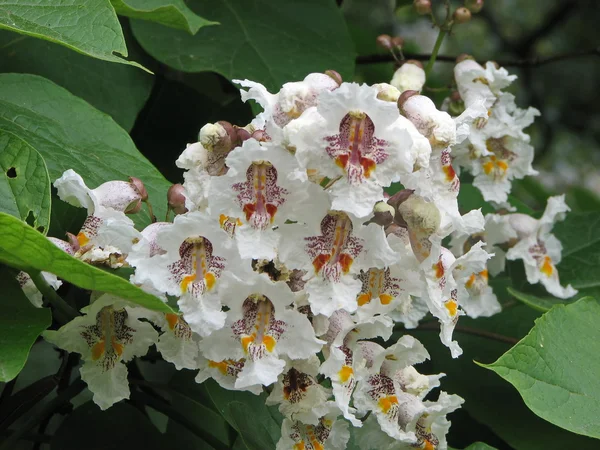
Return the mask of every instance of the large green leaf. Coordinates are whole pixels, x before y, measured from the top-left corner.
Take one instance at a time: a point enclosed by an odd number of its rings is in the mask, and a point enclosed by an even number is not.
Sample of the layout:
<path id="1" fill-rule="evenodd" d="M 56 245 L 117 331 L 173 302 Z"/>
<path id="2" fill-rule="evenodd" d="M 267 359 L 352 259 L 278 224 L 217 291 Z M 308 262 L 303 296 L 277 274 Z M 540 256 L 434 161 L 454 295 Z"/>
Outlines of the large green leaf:
<path id="1" fill-rule="evenodd" d="M 0 295 L 0 382 L 6 382 L 15 378 L 24 366 L 31 348 L 39 335 L 50 325 L 52 320 L 50 310 L 46 308 L 40 309 L 34 307 L 25 296 L 14 276 L 5 268 L 0 267 L 0 284 L 2 288 L 2 295 Z"/>
<path id="2" fill-rule="evenodd" d="M 33 1 L 11 0 L 0 0 L 0 27 L 60 44 L 85 55 L 108 61 L 135 65 L 141 67 L 137 63 L 128 61 L 124 59 L 128 54 L 124 36 L 115 12 L 108 0 L 39 0 Z"/>
<path id="3" fill-rule="evenodd" d="M 66 169 L 73 169 L 82 176 L 91 189 L 106 181 L 134 176 L 139 178 L 145 183 L 157 217 L 164 217 L 166 212 L 166 193 L 169 183 L 136 148 L 128 134 L 109 117 L 50 81 L 34 75 L 18 74 L 0 74 L 0 129 L 13 133 L 33 147 L 44 157 L 51 181 L 58 179 Z M 148 214 L 144 211 L 132 217 L 138 226 L 150 223 Z"/>
<path id="4" fill-rule="evenodd" d="M 50 195 L 50 182 L 47 169 L 42 157 L 35 149 L 14 135 L 0 130 L 0 169 L 2 173 L 0 177 L 0 212 L 5 212 L 28 222 L 37 229 L 45 234 L 48 230 L 50 219 L 51 202 Z"/>
<path id="5" fill-rule="evenodd" d="M 463 450 L 496 450 L 495 448 L 481 442 L 477 442 L 472 444 L 468 447 Z M 449 448 L 449 450 L 454 450 L 456 449 Z"/>
<path id="6" fill-rule="evenodd" d="M 102 411 L 93 402 L 88 402 L 77 408 L 64 420 L 52 438 L 50 446 L 51 450 L 129 450 L 133 449 L 160 450 L 171 448 L 170 444 L 144 414 L 140 410 L 128 403 L 120 402 L 106 411 Z"/>
<path id="7" fill-rule="evenodd" d="M 225 0 L 217 2 L 210 0 L 199 0 L 189 6 L 200 16 L 207 16 L 219 22 L 220 26 L 203 28 L 194 37 L 185 32 L 142 21 L 132 21 L 133 32 L 143 47 L 156 59 L 176 69 L 187 72 L 215 71 L 230 79 L 237 78 L 246 78 L 263 83 L 270 91 L 278 91 L 284 82 L 300 80 L 309 73 L 335 69 L 348 79 L 353 75 L 355 51 L 342 16 L 333 0 L 290 0 L 274 2 L 267 0 Z"/>
<path id="8" fill-rule="evenodd" d="M 571 305 L 558 305 L 538 319 L 535 326 L 527 336 L 493 363 L 483 366 L 492 370 L 516 387 L 528 407 L 539 416 L 563 428 L 582 435 L 600 438 L 600 376 L 600 361 L 598 357 L 600 353 L 600 329 L 597 324 L 600 317 L 600 302 L 588 296 Z"/>
<path id="9" fill-rule="evenodd" d="M 431 361 L 426 363 L 426 367 L 416 369 L 424 373 L 447 373 L 442 380 L 442 389 L 448 392 L 457 394 L 466 399 L 463 407 L 472 417 L 488 427 L 514 450 L 563 450 L 569 448 L 575 448 L 579 450 L 594 450 L 598 448 L 598 441 L 571 433 L 536 416 L 525 404 L 514 388 L 490 371 L 476 365 L 473 361 L 492 362 L 499 357 L 510 348 L 510 344 L 455 330 L 455 337 L 465 352 L 458 359 L 452 359 L 447 349 L 440 343 L 438 333 L 434 331 L 416 329 L 406 331 L 424 343 L 431 356 Z M 462 316 L 457 325 L 469 329 L 482 330 L 519 339 L 526 335 L 534 324 L 534 319 L 541 314 L 525 305 L 514 304 L 492 318 L 481 318 L 474 320 Z M 510 301 L 510 296 L 493 280 L 495 292 L 501 297 L 501 302 Z"/>
<path id="10" fill-rule="evenodd" d="M 197 15 L 187 6 L 183 0 L 110 0 L 117 13 L 131 18 L 135 18 L 145 20 L 178 29 L 184 30 L 193 35 L 203 26 L 218 24 Z"/>
<path id="11" fill-rule="evenodd" d="M 8 31 L 0 30 L 0 54 L 3 72 L 30 73 L 48 78 L 112 117 L 124 129 L 131 130 L 138 114 L 149 97 L 153 82 L 153 78 L 150 74 L 127 65 L 115 64 L 88 57 L 47 41 L 24 36 Z"/>
<path id="12" fill-rule="evenodd" d="M 71 283 L 85 289 L 105 292 L 113 294 L 150 309 L 165 312 L 172 312 L 171 308 L 156 297 L 147 293 L 122 278 L 83 262 L 71 256 L 57 247 L 43 235 L 24 223 L 10 215 L 0 212 L 0 230 L 2 230 L 2 239 L 0 239 L 0 262 L 25 271 L 41 271 L 50 272 Z"/>

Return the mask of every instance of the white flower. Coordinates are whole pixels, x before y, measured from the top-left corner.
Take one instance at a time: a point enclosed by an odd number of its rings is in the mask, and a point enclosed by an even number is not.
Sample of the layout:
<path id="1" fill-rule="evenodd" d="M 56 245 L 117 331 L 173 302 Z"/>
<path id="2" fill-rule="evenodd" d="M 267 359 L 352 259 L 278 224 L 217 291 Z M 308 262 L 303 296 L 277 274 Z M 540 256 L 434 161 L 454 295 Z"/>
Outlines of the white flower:
<path id="1" fill-rule="evenodd" d="M 509 75 L 505 68 L 497 68 L 493 62 L 487 62 L 485 69 L 475 61 L 471 59 L 465 59 L 457 64 L 454 69 L 454 74 L 458 90 L 463 100 L 468 107 L 483 98 L 484 99 L 486 108 L 490 109 L 494 105 L 501 90 L 509 86 L 517 77 L 516 75 Z"/>
<path id="2" fill-rule="evenodd" d="M 561 260 L 562 246 L 560 242 L 551 232 L 554 223 L 565 218 L 566 212 L 570 210 L 564 200 L 564 195 L 549 198 L 547 206 L 542 217 L 538 220 L 534 229 L 520 239 L 518 243 L 508 251 L 506 257 L 510 260 L 523 259 L 528 282 L 533 284 L 541 282 L 548 292 L 559 298 L 568 298 L 573 296 L 578 292 L 571 285 L 562 288 L 556 266 Z M 520 228 L 519 221 L 522 215 L 513 214 L 510 220 L 511 226 L 514 222 L 513 228 Z M 530 219 L 526 221 L 527 225 L 531 223 Z"/>
<path id="3" fill-rule="evenodd" d="M 400 115 L 394 103 L 383 101 L 377 98 L 378 92 L 376 88 L 352 83 L 343 83 L 337 90 L 323 92 L 320 96 L 317 108 L 318 114 L 312 116 L 313 120 L 305 124 L 301 132 L 294 135 L 291 143 L 296 147 L 296 155 L 302 167 L 308 169 L 317 168 L 322 175 L 337 180 L 328 190 L 332 199 L 332 208 L 352 213 L 362 218 L 370 214 L 375 203 L 383 198 L 383 188 L 400 179 L 400 173 L 411 173 L 414 165 L 411 137 L 405 129 L 392 126 Z"/>
<path id="4" fill-rule="evenodd" d="M 288 220 L 307 221 L 312 217 L 318 217 L 326 212 L 328 205 L 327 198 L 319 187 L 308 182 L 306 175 L 299 168 L 294 157 L 284 149 L 278 146 L 261 146 L 254 138 L 244 142 L 243 146 L 231 152 L 226 160 L 229 170 L 226 175 L 211 180 L 209 195 L 212 215 L 216 217 L 223 215 L 237 218 L 241 223 L 236 227 L 234 238 L 242 258 L 267 259 L 275 259 L 280 234 L 272 228 L 283 225 Z"/>
<path id="5" fill-rule="evenodd" d="M 38 290 L 30 276 L 25 272 L 22 271 L 18 273 L 16 278 L 22 290 L 33 306 L 40 308 L 43 306 L 43 294 Z M 63 283 L 53 274 L 48 272 L 42 272 L 42 275 L 46 282 L 56 291 Z"/>
<path id="6" fill-rule="evenodd" d="M 271 385 L 284 370 L 285 362 L 280 356 L 286 356 L 291 359 L 306 359 L 320 350 L 323 343 L 315 337 L 313 329 L 306 316 L 290 308 L 296 298 L 285 283 L 273 283 L 266 275 L 252 274 L 247 276 L 243 284 L 227 273 L 228 282 L 221 291 L 222 300 L 229 308 L 225 327 L 214 332 L 199 344 L 204 357 L 213 361 L 222 361 L 228 359 L 238 361 L 245 358 L 245 363 L 235 382 L 235 387 L 240 389 L 258 384 Z"/>
<path id="7" fill-rule="evenodd" d="M 266 405 L 279 405 L 279 411 L 286 417 L 294 421 L 299 421 L 305 424 L 318 425 L 320 418 L 328 413 L 329 409 L 326 403 L 331 391 L 318 384 L 317 378 L 320 363 L 318 356 L 314 355 L 306 360 L 287 361 L 286 369 L 279 379 L 266 401 Z"/>
<path id="8" fill-rule="evenodd" d="M 320 222 L 319 232 L 314 226 L 286 225 L 281 228 L 282 237 L 279 258 L 287 266 L 307 271 L 305 290 L 309 296 L 309 302 L 314 313 L 329 316 L 336 310 L 341 308 L 353 313 L 357 308 L 357 295 L 360 291 L 362 283 L 353 276 L 362 268 L 367 269 L 372 267 L 383 268 L 397 261 L 397 256 L 389 246 L 382 228 L 374 223 L 364 227 L 359 219 L 339 211 L 329 211 Z"/>
<path id="9" fill-rule="evenodd" d="M 432 100 L 425 96 L 421 95 L 412 95 L 405 100 L 401 107 L 403 113 L 416 127 L 418 131 L 430 141 L 432 147 L 444 148 L 456 144 L 456 124 L 450 115 L 443 111 L 438 110 Z"/>
<path id="10" fill-rule="evenodd" d="M 341 420 L 337 420 L 339 412 L 333 403 L 329 402 L 324 406 L 328 408 L 328 413 L 321 417 L 318 424 L 307 424 L 285 418 L 282 425 L 281 437 L 276 446 L 276 450 L 287 450 L 291 449 L 296 450 L 344 450 L 350 437 L 347 423 Z"/>
<path id="11" fill-rule="evenodd" d="M 81 310 L 85 315 L 74 319 L 56 331 L 46 331 L 43 335 L 46 340 L 65 350 L 81 354 L 84 361 L 80 374 L 94 395 L 92 400 L 104 410 L 123 399 L 129 398 L 129 388 L 127 380 L 127 369 L 124 363 L 136 356 L 143 356 L 150 346 L 157 341 L 158 335 L 150 323 L 138 321 L 126 302 L 116 297 L 106 294 L 101 296 L 94 302 Z"/>
<path id="12" fill-rule="evenodd" d="M 424 85 L 426 80 L 425 71 L 424 72 L 421 62 L 410 60 L 404 63 L 401 67 L 396 70 L 390 82 L 391 85 L 398 89 L 401 93 L 408 90 L 420 91 Z"/>
<path id="13" fill-rule="evenodd" d="M 217 361 L 207 359 L 200 354 L 198 357 L 198 368 L 200 369 L 195 379 L 196 383 L 201 383 L 212 377 L 222 388 L 229 390 L 243 390 L 251 392 L 256 395 L 260 394 L 263 390 L 263 385 L 259 383 L 241 388 L 236 387 L 236 382 L 246 363 L 246 359 L 244 358 L 238 360 L 228 359 Z"/>

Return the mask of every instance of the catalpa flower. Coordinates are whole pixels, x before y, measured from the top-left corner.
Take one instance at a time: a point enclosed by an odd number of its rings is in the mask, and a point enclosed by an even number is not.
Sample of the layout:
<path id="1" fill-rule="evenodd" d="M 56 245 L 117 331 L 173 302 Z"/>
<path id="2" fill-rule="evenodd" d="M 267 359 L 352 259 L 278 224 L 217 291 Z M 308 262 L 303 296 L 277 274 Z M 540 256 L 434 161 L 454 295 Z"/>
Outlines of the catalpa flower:
<path id="1" fill-rule="evenodd" d="M 517 77 L 516 75 L 509 75 L 506 69 L 497 67 L 494 62 L 487 62 L 485 68 L 472 59 L 468 58 L 458 62 L 454 68 L 454 75 L 459 93 L 466 105 L 469 106 L 484 98 L 486 108 L 492 108 L 502 90 L 510 85 Z"/>
<path id="2" fill-rule="evenodd" d="M 212 179 L 209 195 L 212 214 L 217 217 L 223 215 L 236 218 L 239 223 L 236 227 L 234 236 L 241 258 L 268 259 L 275 258 L 280 236 L 272 227 L 283 225 L 287 220 L 302 221 L 326 212 L 328 203 L 320 188 L 307 182 L 306 175 L 301 172 L 293 156 L 279 146 L 263 146 L 253 139 L 249 139 L 239 148 L 231 152 L 226 160 L 229 170 L 226 175 Z"/>
<path id="3" fill-rule="evenodd" d="M 412 172 L 415 158 L 409 133 L 397 120 L 399 114 L 395 104 L 377 99 L 378 91 L 372 87 L 350 83 L 343 83 L 338 89 L 320 94 L 317 113 L 311 122 L 305 123 L 301 133 L 297 133 L 292 140 L 300 165 L 306 169 L 317 168 L 322 175 L 337 180 L 328 190 L 331 196 L 333 209 L 345 211 L 360 217 L 364 217 L 370 214 L 376 202 L 383 199 L 383 188 L 400 179 L 400 174 Z"/>
<path id="4" fill-rule="evenodd" d="M 285 366 L 285 362 L 281 357 L 286 356 L 292 360 L 306 359 L 320 350 L 323 343 L 315 337 L 313 329 L 306 316 L 290 308 L 296 297 L 285 283 L 273 283 L 267 276 L 260 274 L 250 274 L 241 282 L 230 274 L 223 274 L 229 280 L 223 287 L 220 293 L 223 302 L 229 307 L 226 324 L 223 328 L 214 332 L 199 344 L 204 357 L 212 361 L 238 360 L 245 359 L 245 363 L 235 382 L 235 388 L 240 389 L 259 384 L 267 386 L 277 381 Z"/>
<path id="5" fill-rule="evenodd" d="M 520 241 L 506 253 L 507 260 L 523 259 L 528 282 L 532 284 L 541 283 L 549 293 L 560 298 L 568 298 L 573 296 L 578 292 L 571 285 L 562 288 L 556 266 L 561 260 L 562 246 L 560 242 L 551 232 L 554 223 L 565 218 L 566 212 L 570 210 L 564 200 L 564 195 L 549 198 L 543 216 L 537 221 L 529 216 L 521 214 L 513 214 L 509 216 L 509 222 L 519 235 Z"/>
<path id="6" fill-rule="evenodd" d="M 348 429 L 348 425 L 344 420 L 337 420 L 339 411 L 333 402 L 327 402 L 324 406 L 327 408 L 328 412 L 320 418 L 318 424 L 308 424 L 286 418 L 283 421 L 282 426 L 281 437 L 276 446 L 276 450 L 300 449 L 307 450 L 344 450 L 350 438 L 350 433 Z"/>
<path id="7" fill-rule="evenodd" d="M 137 313 L 140 308 L 130 308 L 126 302 L 114 296 L 104 294 L 91 304 L 80 311 L 86 315 L 77 317 L 56 331 L 46 331 L 42 334 L 46 340 L 67 351 L 81 354 L 84 362 L 80 371 L 81 377 L 87 384 L 93 394 L 93 400 L 103 411 L 122 399 L 129 398 L 130 393 L 127 378 L 127 368 L 124 363 L 136 356 L 143 356 L 150 346 L 157 341 L 158 335 L 150 323 L 140 321 Z"/>
<path id="8" fill-rule="evenodd" d="M 363 226 L 360 220 L 341 211 L 329 211 L 321 221 L 319 232 L 312 226 L 286 225 L 281 228 L 282 237 L 279 258 L 285 265 L 307 271 L 305 290 L 309 296 L 309 301 L 313 313 L 329 316 L 336 310 L 341 309 L 353 312 L 357 309 L 357 296 L 363 284 L 353 276 L 362 268 L 383 268 L 397 261 L 397 256 L 389 246 L 382 228 L 374 223 Z"/>
<path id="9" fill-rule="evenodd" d="M 246 363 L 246 358 L 242 358 L 238 360 L 228 359 L 218 361 L 210 360 L 199 354 L 197 366 L 200 369 L 195 379 L 196 383 L 201 383 L 210 378 L 214 379 L 222 388 L 229 390 L 243 390 L 251 392 L 258 396 L 263 390 L 263 385 L 259 383 L 242 387 L 236 387 L 236 382 L 242 371 Z"/>

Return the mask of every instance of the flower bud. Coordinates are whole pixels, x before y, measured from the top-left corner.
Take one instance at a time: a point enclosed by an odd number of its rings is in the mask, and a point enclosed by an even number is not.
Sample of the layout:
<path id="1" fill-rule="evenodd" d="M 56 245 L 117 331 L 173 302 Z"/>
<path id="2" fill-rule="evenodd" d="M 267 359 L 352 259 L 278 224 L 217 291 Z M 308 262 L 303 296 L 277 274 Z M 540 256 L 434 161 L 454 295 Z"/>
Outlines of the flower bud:
<path id="1" fill-rule="evenodd" d="M 391 39 L 391 40 L 393 47 L 403 47 L 404 43 L 404 39 L 403 38 L 399 36 L 396 36 Z"/>
<path id="2" fill-rule="evenodd" d="M 466 53 L 461 53 L 463 54 L 458 55 L 456 59 L 456 62 L 457 64 L 466 60 L 475 60 L 475 58 L 473 56 Z"/>
<path id="3" fill-rule="evenodd" d="M 401 67 L 396 70 L 390 83 L 390 84 L 396 88 L 402 93 L 406 91 L 421 91 L 426 80 L 426 76 L 422 65 L 419 61 L 411 60 L 407 60 Z"/>
<path id="4" fill-rule="evenodd" d="M 173 211 L 177 214 L 183 214 L 188 211 L 185 205 L 185 197 L 184 193 L 185 189 L 181 184 L 173 184 L 169 189 L 167 194 L 168 208 Z"/>
<path id="5" fill-rule="evenodd" d="M 219 121 L 215 123 L 218 124 L 222 126 L 225 130 L 226 131 L 230 141 L 231 146 L 234 147 L 237 140 L 237 134 L 234 127 L 230 122 L 226 121 Z"/>
<path id="6" fill-rule="evenodd" d="M 484 5 L 484 0 L 465 0 L 464 4 L 466 8 L 468 8 L 472 13 L 476 13 L 480 12 Z"/>
<path id="7" fill-rule="evenodd" d="M 397 210 L 401 203 L 407 200 L 414 192 L 414 190 L 408 189 L 403 189 L 396 193 L 387 200 L 387 204 L 396 210 Z"/>
<path id="8" fill-rule="evenodd" d="M 397 103 L 399 108 L 402 113 L 404 110 L 403 106 L 410 97 L 417 95 L 419 95 L 419 92 L 414 90 L 407 90 L 403 92 L 402 92 L 399 98 Z"/>
<path id="9" fill-rule="evenodd" d="M 400 95 L 400 91 L 395 87 L 390 84 L 384 83 L 380 83 L 372 85 L 378 92 L 377 97 L 379 100 L 393 102 L 397 102 Z"/>
<path id="10" fill-rule="evenodd" d="M 129 177 L 129 181 L 140 196 L 142 202 L 143 201 L 147 201 L 148 197 L 148 194 L 146 189 L 143 183 L 139 178 L 133 177 Z"/>
<path id="11" fill-rule="evenodd" d="M 238 136 L 239 141 L 243 142 L 251 138 L 253 136 L 248 131 L 243 128 L 238 128 L 240 127 L 236 128 L 237 138 Z"/>
<path id="12" fill-rule="evenodd" d="M 224 126 L 218 123 L 213 124 L 209 123 L 202 127 L 199 133 L 199 142 L 209 151 L 226 151 L 230 149 L 232 144 L 230 136 Z"/>
<path id="13" fill-rule="evenodd" d="M 381 34 L 383 35 L 378 36 L 376 40 L 377 44 L 378 45 L 383 48 L 387 50 L 391 50 L 393 45 L 392 43 L 392 39 L 389 35 L 385 34 Z"/>
<path id="14" fill-rule="evenodd" d="M 455 11 L 453 15 L 453 20 L 454 18 L 455 23 L 460 24 L 467 23 L 471 18 L 471 11 L 468 9 L 464 7 L 460 7 L 455 10 Z"/>
<path id="15" fill-rule="evenodd" d="M 325 70 L 325 75 L 326 75 L 333 79 L 338 85 L 339 86 L 342 84 L 343 80 L 341 76 L 337 71 L 329 69 L 331 70 Z"/>
<path id="16" fill-rule="evenodd" d="M 435 204 L 426 201 L 421 197 L 416 195 L 412 195 L 398 205 L 397 211 L 402 217 L 407 224 L 408 228 L 429 236 L 435 233 L 438 229 L 441 223 L 441 215 Z"/>
<path id="17" fill-rule="evenodd" d="M 379 201 L 381 202 L 376 203 L 373 211 L 375 216 L 368 223 L 375 223 L 384 227 L 390 225 L 393 221 L 395 213 L 395 209 L 383 201 Z"/>
<path id="18" fill-rule="evenodd" d="M 432 12 L 431 1 L 429 0 L 414 0 L 413 4 L 416 11 L 418 15 L 424 15 L 431 14 Z"/>

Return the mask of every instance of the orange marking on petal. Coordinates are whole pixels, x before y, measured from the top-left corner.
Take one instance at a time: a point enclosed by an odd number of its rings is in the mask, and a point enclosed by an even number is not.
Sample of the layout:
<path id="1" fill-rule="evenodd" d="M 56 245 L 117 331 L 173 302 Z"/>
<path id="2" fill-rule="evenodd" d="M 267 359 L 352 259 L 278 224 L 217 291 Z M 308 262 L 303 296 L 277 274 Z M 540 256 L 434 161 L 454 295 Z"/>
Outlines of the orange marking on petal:
<path id="1" fill-rule="evenodd" d="M 177 314 L 169 313 L 165 313 L 165 318 L 167 322 L 170 329 L 173 330 L 177 324 L 179 320 L 179 316 Z"/>
<path id="2" fill-rule="evenodd" d="M 277 210 L 277 206 L 267 203 L 265 206 L 265 208 L 270 217 L 270 219 L 271 223 L 272 223 L 275 217 L 275 215 L 278 209 Z"/>
<path id="3" fill-rule="evenodd" d="M 123 352 L 124 346 L 118 342 L 116 340 L 113 336 L 111 339 L 111 344 L 114 350 L 117 354 L 119 356 L 121 356 Z"/>
<path id="4" fill-rule="evenodd" d="M 381 410 L 385 413 L 387 413 L 394 405 L 399 403 L 398 402 L 397 397 L 394 395 L 390 396 L 386 396 L 379 399 L 378 404 Z"/>
<path id="5" fill-rule="evenodd" d="M 484 171 L 486 175 L 489 175 L 492 171 L 494 167 L 494 163 L 491 161 L 489 161 L 485 163 L 484 162 L 483 167 Z"/>
<path id="6" fill-rule="evenodd" d="M 190 275 L 186 275 L 181 282 L 181 288 L 182 292 L 187 292 L 188 286 L 190 283 L 196 280 L 196 274 L 192 274 Z"/>
<path id="7" fill-rule="evenodd" d="M 452 317 L 453 317 L 457 314 L 458 306 L 457 302 L 453 300 L 449 300 L 444 305 L 449 312 Z"/>
<path id="8" fill-rule="evenodd" d="M 89 242 L 89 238 L 87 237 L 85 233 L 81 232 L 80 231 L 77 235 L 77 240 L 80 246 L 84 246 Z"/>
<path id="9" fill-rule="evenodd" d="M 349 157 L 347 154 L 342 154 L 335 158 L 335 162 L 336 164 L 344 170 L 347 165 Z"/>
<path id="10" fill-rule="evenodd" d="M 91 350 L 92 359 L 95 361 L 99 359 L 104 355 L 105 349 L 105 342 L 103 341 L 99 341 L 95 344 L 94 344 Z"/>
<path id="11" fill-rule="evenodd" d="M 293 450 L 305 450 L 305 446 L 304 442 L 299 442 L 294 445 Z"/>
<path id="12" fill-rule="evenodd" d="M 380 294 L 379 297 L 380 301 L 382 305 L 386 305 L 390 304 L 393 298 L 391 295 L 387 294 Z"/>
<path id="13" fill-rule="evenodd" d="M 441 260 L 440 259 L 437 263 L 432 266 L 432 267 L 435 271 L 435 275 L 438 279 L 443 277 L 445 272 L 445 270 L 443 264 Z"/>
<path id="14" fill-rule="evenodd" d="M 552 264 L 552 260 L 549 256 L 545 256 L 544 259 L 543 263 L 540 270 L 542 273 L 548 277 L 552 276 L 554 269 Z"/>
<path id="15" fill-rule="evenodd" d="M 263 343 L 268 351 L 271 352 L 273 351 L 275 347 L 277 342 L 272 336 L 267 335 L 263 337 Z"/>
<path id="16" fill-rule="evenodd" d="M 443 170 L 446 176 L 446 179 L 448 182 L 453 181 L 456 176 L 456 173 L 451 164 L 450 164 L 442 167 Z"/>
<path id="17" fill-rule="evenodd" d="M 247 354 L 249 345 L 254 342 L 256 336 L 253 334 L 251 335 L 242 337 L 241 340 L 242 345 L 245 352 L 246 352 Z"/>
<path id="18" fill-rule="evenodd" d="M 245 215 L 247 221 L 249 221 L 251 217 L 254 213 L 256 210 L 256 205 L 252 203 L 248 203 L 243 206 L 243 211 Z"/>
<path id="19" fill-rule="evenodd" d="M 342 383 L 346 383 L 353 375 L 353 371 L 352 367 L 344 365 L 340 370 L 338 373 L 339 378 Z"/>
<path id="20" fill-rule="evenodd" d="M 361 157 L 360 159 L 360 163 L 364 170 L 364 177 L 368 179 L 371 173 L 376 167 L 376 163 L 370 159 Z"/>
<path id="21" fill-rule="evenodd" d="M 476 275 L 472 273 L 468 280 L 465 284 L 465 285 L 467 288 L 471 288 L 475 282 L 476 278 Z"/>
<path id="22" fill-rule="evenodd" d="M 505 161 L 501 160 L 500 160 L 496 162 L 497 167 L 498 167 L 504 171 L 505 172 L 506 172 L 509 166 L 508 165 Z"/>
<path id="23" fill-rule="evenodd" d="M 207 290 L 211 290 L 214 286 L 215 285 L 216 279 L 215 275 L 211 272 L 207 272 L 204 276 L 204 278 Z"/>
<path id="24" fill-rule="evenodd" d="M 344 273 L 348 273 L 353 262 L 353 258 L 347 254 L 343 253 L 339 258 L 339 262 Z"/>
<path id="25" fill-rule="evenodd" d="M 372 296 L 370 292 L 366 292 L 368 293 L 361 294 L 358 296 L 357 301 L 358 305 L 361 306 L 362 306 L 371 302 Z"/>
<path id="26" fill-rule="evenodd" d="M 314 449 L 315 450 L 324 450 L 324 447 L 316 438 L 312 440 L 311 443 Z"/>
<path id="27" fill-rule="evenodd" d="M 216 368 L 224 375 L 228 374 L 227 373 L 227 368 L 228 366 L 226 361 L 217 362 L 215 361 L 209 360 L 208 363 L 208 367 L 212 368 Z"/>
<path id="28" fill-rule="evenodd" d="M 220 214 L 219 218 L 219 222 L 220 226 L 224 226 L 222 225 L 228 220 L 228 216 L 224 215 L 225 214 Z"/>
<path id="29" fill-rule="evenodd" d="M 435 446 L 430 441 L 426 440 L 425 439 L 423 450 L 435 450 Z"/>
<path id="30" fill-rule="evenodd" d="M 479 275 L 487 280 L 489 278 L 488 271 L 489 270 L 485 269 L 479 273 Z"/>
<path id="31" fill-rule="evenodd" d="M 321 269 L 329 260 L 331 256 L 332 255 L 326 254 L 319 254 L 313 261 L 313 266 L 315 270 L 315 273 L 318 273 Z"/>

